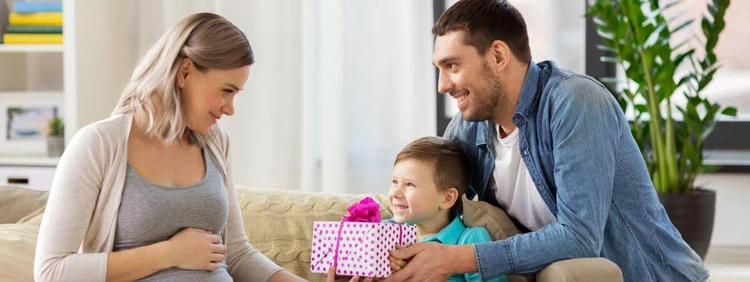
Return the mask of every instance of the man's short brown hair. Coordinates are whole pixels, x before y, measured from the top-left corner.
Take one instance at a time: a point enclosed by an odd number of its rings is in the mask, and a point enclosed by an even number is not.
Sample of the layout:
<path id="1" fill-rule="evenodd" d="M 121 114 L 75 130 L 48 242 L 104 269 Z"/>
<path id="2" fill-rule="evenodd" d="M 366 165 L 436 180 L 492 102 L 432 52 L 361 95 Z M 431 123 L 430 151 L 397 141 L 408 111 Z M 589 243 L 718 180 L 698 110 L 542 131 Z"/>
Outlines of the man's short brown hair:
<path id="1" fill-rule="evenodd" d="M 470 181 L 471 175 L 467 158 L 459 142 L 437 137 L 422 137 L 406 145 L 397 156 L 395 161 L 394 166 L 400 162 L 406 160 L 418 160 L 432 165 L 433 169 L 433 180 L 437 188 L 444 192 L 450 188 L 456 188 L 458 191 L 458 198 L 451 210 L 451 215 L 455 216 L 461 205 L 461 197 L 465 193 Z"/>
<path id="2" fill-rule="evenodd" d="M 461 31 L 465 32 L 464 44 L 475 47 L 480 55 L 484 55 L 495 40 L 500 40 L 506 43 L 513 54 L 523 63 L 530 63 L 531 55 L 526 23 L 519 11 L 505 0 L 460 0 L 443 13 L 435 23 L 432 30 L 433 35 L 442 36 L 449 32 L 456 31 Z"/>

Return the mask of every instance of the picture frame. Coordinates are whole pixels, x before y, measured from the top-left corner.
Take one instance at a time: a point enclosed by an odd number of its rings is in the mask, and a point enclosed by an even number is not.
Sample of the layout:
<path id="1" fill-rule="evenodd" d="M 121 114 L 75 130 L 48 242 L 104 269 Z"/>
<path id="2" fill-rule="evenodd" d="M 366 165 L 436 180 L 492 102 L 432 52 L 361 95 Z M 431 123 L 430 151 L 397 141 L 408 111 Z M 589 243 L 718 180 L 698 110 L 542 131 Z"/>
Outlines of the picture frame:
<path id="1" fill-rule="evenodd" d="M 61 93 L 42 92 L 40 93 L 0 94 L 0 154 L 5 155 L 45 155 L 47 150 L 46 145 L 46 137 L 48 133 L 48 128 L 50 120 L 55 117 L 64 118 L 63 103 L 63 97 Z"/>

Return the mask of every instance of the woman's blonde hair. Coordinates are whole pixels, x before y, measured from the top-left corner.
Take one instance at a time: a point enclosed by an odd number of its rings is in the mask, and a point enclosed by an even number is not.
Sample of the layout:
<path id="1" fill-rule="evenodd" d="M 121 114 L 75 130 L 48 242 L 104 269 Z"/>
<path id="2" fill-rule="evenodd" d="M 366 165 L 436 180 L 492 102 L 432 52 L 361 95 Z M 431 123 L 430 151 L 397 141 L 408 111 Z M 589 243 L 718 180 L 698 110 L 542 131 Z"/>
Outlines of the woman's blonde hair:
<path id="1" fill-rule="evenodd" d="M 254 63 L 253 51 L 244 33 L 223 17 L 210 13 L 197 13 L 182 19 L 179 23 L 163 34 L 138 63 L 112 115 L 131 113 L 139 120 L 147 122 L 146 132 L 150 135 L 162 139 L 166 145 L 176 141 L 181 143 L 185 135 L 193 142 L 203 145 L 206 138 L 211 138 L 216 132 L 214 125 L 206 136 L 186 128 L 184 104 L 181 95 L 181 89 L 177 84 L 177 77 L 182 59 L 189 58 L 200 72 L 204 72 L 210 69 L 232 69 L 247 66 Z"/>

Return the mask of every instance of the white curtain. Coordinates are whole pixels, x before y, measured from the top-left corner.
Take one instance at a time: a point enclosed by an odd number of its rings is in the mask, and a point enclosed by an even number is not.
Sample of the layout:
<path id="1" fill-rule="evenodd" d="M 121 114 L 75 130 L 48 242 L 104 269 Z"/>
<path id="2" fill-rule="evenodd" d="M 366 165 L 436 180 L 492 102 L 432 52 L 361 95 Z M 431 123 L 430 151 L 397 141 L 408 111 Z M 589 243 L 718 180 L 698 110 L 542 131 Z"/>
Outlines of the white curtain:
<path id="1" fill-rule="evenodd" d="M 244 91 L 237 96 L 235 116 L 221 120 L 221 127 L 230 134 L 232 146 L 235 181 L 243 185 L 282 189 L 346 193 L 387 192 L 394 158 L 403 145 L 421 136 L 434 135 L 436 130 L 434 69 L 431 65 L 432 43 L 432 1 L 364 0 L 290 0 L 158 1 L 140 0 L 129 3 L 133 57 L 140 57 L 166 29 L 188 14 L 203 11 L 219 13 L 243 30 L 252 44 L 256 58 Z"/>

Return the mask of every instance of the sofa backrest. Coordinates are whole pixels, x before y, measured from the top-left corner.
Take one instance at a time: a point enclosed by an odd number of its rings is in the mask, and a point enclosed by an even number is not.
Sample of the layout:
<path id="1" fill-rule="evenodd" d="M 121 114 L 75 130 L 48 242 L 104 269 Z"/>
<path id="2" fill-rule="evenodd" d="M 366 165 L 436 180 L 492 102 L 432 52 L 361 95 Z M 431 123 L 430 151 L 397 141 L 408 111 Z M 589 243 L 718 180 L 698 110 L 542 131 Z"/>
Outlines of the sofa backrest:
<path id="1" fill-rule="evenodd" d="M 309 268 L 310 264 L 312 240 L 312 227 L 314 221 L 339 221 L 343 215 L 347 214 L 347 209 L 351 204 L 360 200 L 366 196 L 370 196 L 381 204 L 381 218 L 387 219 L 392 217 L 392 213 L 387 206 L 387 196 L 378 194 L 352 195 L 319 193 L 251 188 L 238 186 L 237 191 L 245 228 L 251 244 L 265 255 L 282 267 L 310 281 L 324 281 L 321 275 L 312 273 Z"/>
<path id="2" fill-rule="evenodd" d="M 23 188 L 8 186 L 0 186 L 0 224 L 13 223 L 17 222 L 26 216 L 44 207 L 46 204 L 49 192 Z"/>

